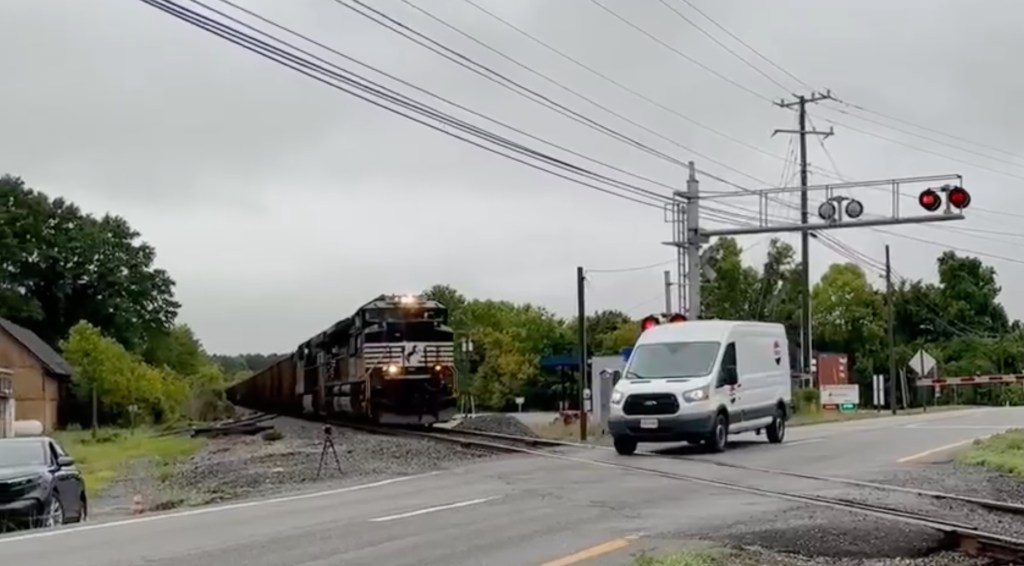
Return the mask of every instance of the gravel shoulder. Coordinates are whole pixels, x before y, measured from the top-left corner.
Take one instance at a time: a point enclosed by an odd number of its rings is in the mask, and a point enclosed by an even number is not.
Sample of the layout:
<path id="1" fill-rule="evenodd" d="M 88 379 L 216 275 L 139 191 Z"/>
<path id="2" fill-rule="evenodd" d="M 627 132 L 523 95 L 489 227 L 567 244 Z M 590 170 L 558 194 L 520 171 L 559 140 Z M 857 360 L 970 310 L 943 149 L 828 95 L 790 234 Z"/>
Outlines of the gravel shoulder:
<path id="1" fill-rule="evenodd" d="M 329 488 L 445 469 L 497 456 L 496 452 L 423 439 L 378 435 L 336 427 L 332 436 L 342 471 L 328 450 L 319 480 L 317 473 L 324 446 L 322 425 L 279 416 L 270 422 L 282 437 L 267 441 L 261 436 L 232 436 L 209 439 L 194 455 L 169 465 L 162 465 L 153 459 L 139 458 L 126 463 L 119 471 L 118 477 L 94 495 L 91 505 L 94 517 L 130 515 L 133 498 L 140 495 L 146 512 L 234 500 L 270 496 L 318 488 Z"/>

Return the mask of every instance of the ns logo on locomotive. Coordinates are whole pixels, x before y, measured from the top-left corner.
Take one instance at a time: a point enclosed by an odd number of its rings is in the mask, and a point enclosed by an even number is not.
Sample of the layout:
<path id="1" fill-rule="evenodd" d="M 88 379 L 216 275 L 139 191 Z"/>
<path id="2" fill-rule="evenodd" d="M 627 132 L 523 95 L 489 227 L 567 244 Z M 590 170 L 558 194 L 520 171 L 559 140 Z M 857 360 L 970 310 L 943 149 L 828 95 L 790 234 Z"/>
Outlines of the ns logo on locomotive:
<path id="1" fill-rule="evenodd" d="M 443 304 L 419 296 L 401 295 L 381 295 L 359 308 L 356 312 L 298 346 L 294 354 L 229 389 L 228 398 L 239 406 L 287 414 L 313 414 L 363 419 L 382 424 L 431 424 L 450 420 L 457 412 L 457 394 L 455 390 L 454 335 L 448 324 L 448 310 Z"/>

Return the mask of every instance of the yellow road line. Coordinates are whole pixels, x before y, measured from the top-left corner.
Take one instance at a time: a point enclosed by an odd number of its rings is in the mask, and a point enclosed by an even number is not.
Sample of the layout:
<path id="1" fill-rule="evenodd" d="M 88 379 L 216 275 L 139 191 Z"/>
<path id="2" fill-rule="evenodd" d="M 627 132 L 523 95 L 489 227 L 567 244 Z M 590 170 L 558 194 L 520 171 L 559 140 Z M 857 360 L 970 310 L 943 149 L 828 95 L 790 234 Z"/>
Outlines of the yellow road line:
<path id="1" fill-rule="evenodd" d="M 638 537 L 636 536 L 629 536 L 616 539 L 591 547 L 561 558 L 543 563 L 539 566 L 567 566 L 604 555 L 627 547 L 633 543 Z"/>
<path id="2" fill-rule="evenodd" d="M 972 443 L 976 440 L 981 440 L 987 438 L 992 435 L 986 435 L 981 437 L 973 438 L 942 446 L 911 455 L 897 460 L 898 463 L 905 463 L 915 461 L 931 455 L 951 450 Z"/>

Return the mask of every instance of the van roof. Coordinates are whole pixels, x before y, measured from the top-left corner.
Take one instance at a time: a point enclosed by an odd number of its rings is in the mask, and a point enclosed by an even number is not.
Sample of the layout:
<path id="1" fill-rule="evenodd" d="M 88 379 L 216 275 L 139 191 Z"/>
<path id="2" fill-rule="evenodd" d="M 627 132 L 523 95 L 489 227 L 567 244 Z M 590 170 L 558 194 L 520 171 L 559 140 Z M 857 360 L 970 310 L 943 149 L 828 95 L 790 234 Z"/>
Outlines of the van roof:
<path id="1" fill-rule="evenodd" d="M 785 335 L 784 325 L 777 323 L 750 321 L 711 320 L 697 320 L 678 323 L 661 324 L 643 332 L 639 338 L 637 344 L 703 340 L 718 341 L 724 341 L 732 330 L 741 326 L 746 328 L 767 330 Z"/>

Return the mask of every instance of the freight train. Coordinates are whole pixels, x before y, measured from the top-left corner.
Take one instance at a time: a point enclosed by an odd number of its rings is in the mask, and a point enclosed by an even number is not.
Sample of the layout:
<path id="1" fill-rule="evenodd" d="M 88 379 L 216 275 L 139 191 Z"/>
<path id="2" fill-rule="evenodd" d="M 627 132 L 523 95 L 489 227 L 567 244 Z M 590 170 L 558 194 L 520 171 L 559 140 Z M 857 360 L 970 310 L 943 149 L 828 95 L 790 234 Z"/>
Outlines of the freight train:
<path id="1" fill-rule="evenodd" d="M 451 420 L 457 410 L 457 394 L 455 384 L 454 335 L 448 320 L 448 310 L 444 305 L 420 296 L 402 295 L 381 295 L 357 309 L 355 313 L 299 345 L 295 352 L 255 375 L 228 388 L 228 399 L 238 406 L 280 414 L 332 416 L 385 424 L 431 424 Z"/>

